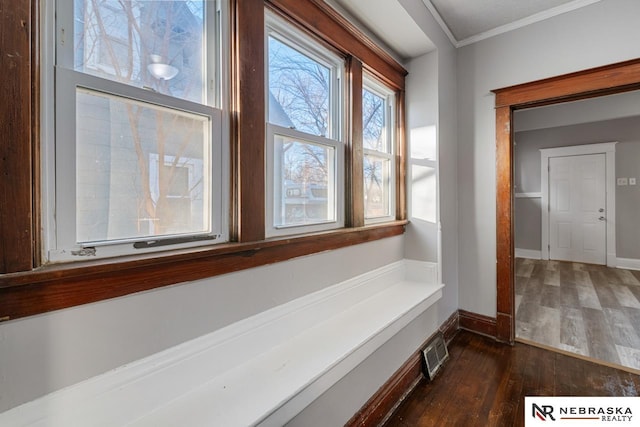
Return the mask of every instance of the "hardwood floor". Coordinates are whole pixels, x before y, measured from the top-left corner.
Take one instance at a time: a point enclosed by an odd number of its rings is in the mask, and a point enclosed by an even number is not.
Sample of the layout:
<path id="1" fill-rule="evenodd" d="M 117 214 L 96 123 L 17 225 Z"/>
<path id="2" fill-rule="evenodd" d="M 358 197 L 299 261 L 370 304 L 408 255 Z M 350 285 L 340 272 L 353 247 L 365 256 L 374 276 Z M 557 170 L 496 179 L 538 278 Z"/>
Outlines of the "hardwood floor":
<path id="1" fill-rule="evenodd" d="M 516 338 L 525 340 L 617 365 L 640 370 L 640 271 L 623 270 L 604 266 L 560 261 L 547 261 L 517 258 L 516 263 Z"/>
<path id="2" fill-rule="evenodd" d="M 521 343 L 512 347 L 466 331 L 460 331 L 449 345 L 450 358 L 432 382 L 423 379 L 401 404 L 384 425 L 390 427 L 461 426 L 466 427 L 483 426 L 524 426 L 524 396 L 637 396 L 640 389 L 640 376 L 555 352 Z"/>

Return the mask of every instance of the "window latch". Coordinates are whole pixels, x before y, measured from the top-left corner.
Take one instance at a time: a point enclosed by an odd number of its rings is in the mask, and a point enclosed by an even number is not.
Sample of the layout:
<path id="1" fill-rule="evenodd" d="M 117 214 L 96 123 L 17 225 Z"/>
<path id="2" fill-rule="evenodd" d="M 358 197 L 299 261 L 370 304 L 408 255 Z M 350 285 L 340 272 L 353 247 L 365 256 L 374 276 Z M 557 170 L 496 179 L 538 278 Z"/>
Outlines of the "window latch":
<path id="1" fill-rule="evenodd" d="M 163 246 L 185 243 L 207 240 L 213 240 L 217 239 L 218 235 L 211 235 L 209 236 L 202 236 L 182 237 L 170 238 L 154 240 L 135 242 L 132 246 L 136 249 L 142 249 Z"/>

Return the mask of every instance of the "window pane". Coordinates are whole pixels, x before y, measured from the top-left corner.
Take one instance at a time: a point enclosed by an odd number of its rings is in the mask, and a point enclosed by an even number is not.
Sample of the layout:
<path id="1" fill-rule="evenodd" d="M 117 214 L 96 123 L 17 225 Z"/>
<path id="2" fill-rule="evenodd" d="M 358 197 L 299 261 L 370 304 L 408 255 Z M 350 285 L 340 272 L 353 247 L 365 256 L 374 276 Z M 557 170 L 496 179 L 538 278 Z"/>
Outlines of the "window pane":
<path id="1" fill-rule="evenodd" d="M 390 152 L 387 139 L 386 130 L 387 123 L 386 110 L 386 102 L 384 98 L 373 93 L 363 88 L 363 104 L 362 108 L 363 112 L 363 144 L 364 148 L 375 150 L 387 153 Z"/>
<path id="2" fill-rule="evenodd" d="M 368 155 L 364 155 L 364 187 L 365 209 L 365 218 L 369 219 L 374 218 L 390 216 L 391 197 L 390 160 Z"/>
<path id="3" fill-rule="evenodd" d="M 275 135 L 276 166 L 275 180 L 274 227 L 315 224 L 324 222 L 335 221 L 336 216 L 335 207 L 335 148 L 328 146 L 307 142 L 283 136 Z"/>
<path id="4" fill-rule="evenodd" d="M 310 134 L 331 137 L 330 122 L 330 81 L 331 73 L 330 68 L 283 43 L 273 37 L 269 37 L 269 92 L 268 121 L 273 124 L 289 128 L 293 128 Z"/>
<path id="5" fill-rule="evenodd" d="M 208 117 L 172 110 L 80 88 L 77 90 L 76 113 L 77 120 L 76 137 L 76 192 L 77 214 L 76 220 L 77 242 L 82 243 L 171 235 L 181 233 L 207 233 L 210 229 L 210 164 L 208 147 L 210 122 Z"/>
<path id="6" fill-rule="evenodd" d="M 161 93 L 201 103 L 205 102 L 206 77 L 203 68 L 205 61 L 203 43 L 205 37 L 204 14 L 206 1 L 167 1 L 139 0 L 135 1 L 107 0 L 74 0 L 74 68 L 79 71 L 139 87 L 147 87 Z"/>

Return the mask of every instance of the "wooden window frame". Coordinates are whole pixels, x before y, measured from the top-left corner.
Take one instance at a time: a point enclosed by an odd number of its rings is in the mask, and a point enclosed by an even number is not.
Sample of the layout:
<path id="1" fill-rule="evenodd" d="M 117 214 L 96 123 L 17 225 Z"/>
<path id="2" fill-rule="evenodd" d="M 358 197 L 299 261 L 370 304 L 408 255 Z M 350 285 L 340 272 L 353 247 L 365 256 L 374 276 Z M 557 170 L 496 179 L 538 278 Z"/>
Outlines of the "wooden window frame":
<path id="1" fill-rule="evenodd" d="M 515 339 L 515 267 L 514 244 L 514 197 L 513 118 L 513 110 L 536 107 L 620 93 L 640 89 L 640 59 L 623 62 L 495 90 L 496 128 L 496 171 L 497 285 L 496 338 L 500 341 L 513 343 Z"/>
<path id="2" fill-rule="evenodd" d="M 2 81 L 2 95 L 13 102 L 1 104 L 0 133 L 4 139 L 0 149 L 0 322 L 116 297 L 178 283 L 208 278 L 223 274 L 403 234 L 406 226 L 404 144 L 404 68 L 322 0 L 230 0 L 231 54 L 231 99 L 229 105 L 231 120 L 231 184 L 230 243 L 190 249 L 177 249 L 161 253 L 43 266 L 41 257 L 40 95 L 40 0 L 8 2 L 0 16 L 1 51 L 16 54 L 0 56 L 0 69 L 7 78 Z M 343 54 L 347 61 L 346 75 L 349 82 L 350 101 L 345 115 L 348 119 L 346 163 L 346 228 L 294 237 L 265 239 L 265 196 L 263 191 L 265 147 L 264 10 L 265 5 L 281 14 Z M 396 221 L 364 227 L 362 170 L 361 87 L 363 68 L 396 90 L 398 151 L 396 157 Z"/>

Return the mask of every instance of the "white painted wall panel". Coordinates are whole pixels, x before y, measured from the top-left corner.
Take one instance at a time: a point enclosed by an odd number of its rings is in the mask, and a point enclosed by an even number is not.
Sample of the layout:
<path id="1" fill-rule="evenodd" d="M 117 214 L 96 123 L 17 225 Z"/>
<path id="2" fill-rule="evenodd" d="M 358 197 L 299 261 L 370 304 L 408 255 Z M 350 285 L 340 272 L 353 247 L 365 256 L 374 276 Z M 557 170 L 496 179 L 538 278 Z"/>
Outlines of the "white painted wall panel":
<path id="1" fill-rule="evenodd" d="M 0 412 L 64 387 L 105 372 L 117 367 L 210 332 L 267 309 L 403 258 L 403 236 L 373 242 L 199 281 L 174 286 L 4 323 L 0 325 Z"/>

